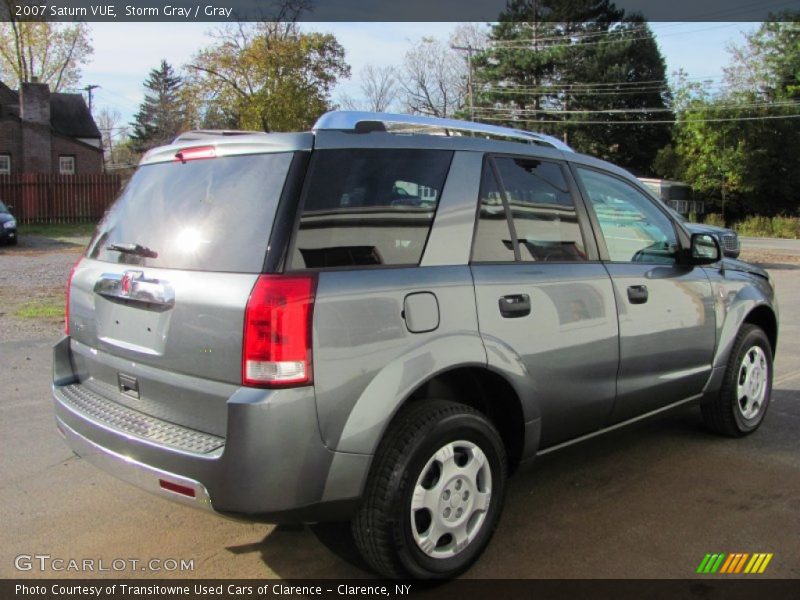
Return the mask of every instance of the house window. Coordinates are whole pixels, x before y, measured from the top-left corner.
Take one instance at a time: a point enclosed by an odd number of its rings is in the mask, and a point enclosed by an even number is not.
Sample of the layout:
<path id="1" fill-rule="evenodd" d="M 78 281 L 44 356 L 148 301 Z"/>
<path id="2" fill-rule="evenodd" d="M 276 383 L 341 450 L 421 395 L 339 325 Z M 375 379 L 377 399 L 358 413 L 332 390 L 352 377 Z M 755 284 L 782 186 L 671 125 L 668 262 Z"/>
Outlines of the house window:
<path id="1" fill-rule="evenodd" d="M 11 173 L 11 156 L 8 154 L 0 154 L 0 175 L 6 175 Z"/>
<path id="2" fill-rule="evenodd" d="M 63 156 L 63 155 L 59 157 L 59 173 L 63 175 L 70 175 L 75 173 L 75 156 Z"/>

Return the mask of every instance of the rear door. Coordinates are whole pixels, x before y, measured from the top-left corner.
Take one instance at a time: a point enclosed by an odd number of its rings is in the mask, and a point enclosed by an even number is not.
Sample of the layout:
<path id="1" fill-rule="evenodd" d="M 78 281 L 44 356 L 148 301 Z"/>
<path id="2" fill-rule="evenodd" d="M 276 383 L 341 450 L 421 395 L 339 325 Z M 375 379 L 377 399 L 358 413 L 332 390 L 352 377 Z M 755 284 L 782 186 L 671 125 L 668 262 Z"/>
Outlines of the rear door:
<path id="1" fill-rule="evenodd" d="M 518 368 L 525 373 L 539 403 L 541 414 L 541 447 L 546 447 L 601 428 L 613 407 L 618 360 L 618 335 L 615 303 L 610 279 L 598 256 L 585 211 L 564 163 L 509 155 L 486 158 L 480 194 L 480 205 L 471 263 L 475 285 L 479 325 L 490 363 L 504 370 Z"/>
<path id="2" fill-rule="evenodd" d="M 614 285 L 620 329 L 620 366 L 617 388 L 617 400 L 610 422 L 619 422 L 700 393 L 709 377 L 715 343 L 715 313 L 710 283 L 703 269 L 677 265 L 677 254 L 680 246 L 675 225 L 665 210 L 646 194 L 624 179 L 603 171 L 586 167 L 577 167 L 576 171 L 598 232 L 598 243 Z"/>
<path id="3" fill-rule="evenodd" d="M 71 348 L 80 382 L 102 396 L 161 419 L 220 435 L 225 435 L 225 401 L 241 382 L 241 355 L 244 309 L 258 274 L 262 272 L 275 213 L 293 160 L 302 160 L 298 152 L 283 152 L 212 157 L 161 162 L 140 167 L 118 200 L 102 220 L 72 281 L 70 302 Z"/>

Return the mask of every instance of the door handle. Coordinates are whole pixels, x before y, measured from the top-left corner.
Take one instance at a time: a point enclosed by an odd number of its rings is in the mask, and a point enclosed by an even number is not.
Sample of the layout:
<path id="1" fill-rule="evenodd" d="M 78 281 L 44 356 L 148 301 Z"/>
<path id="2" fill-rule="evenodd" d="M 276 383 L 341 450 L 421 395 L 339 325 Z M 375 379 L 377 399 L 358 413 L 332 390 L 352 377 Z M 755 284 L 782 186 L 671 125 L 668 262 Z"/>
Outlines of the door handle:
<path id="1" fill-rule="evenodd" d="M 627 292 L 628 298 L 631 304 L 642 304 L 647 302 L 648 298 L 648 291 L 647 286 L 643 285 L 628 286 Z"/>
<path id="2" fill-rule="evenodd" d="M 505 295 L 499 299 L 499 309 L 502 316 L 506 318 L 516 318 L 525 316 L 530 314 L 531 308 L 530 297 L 526 294 Z"/>

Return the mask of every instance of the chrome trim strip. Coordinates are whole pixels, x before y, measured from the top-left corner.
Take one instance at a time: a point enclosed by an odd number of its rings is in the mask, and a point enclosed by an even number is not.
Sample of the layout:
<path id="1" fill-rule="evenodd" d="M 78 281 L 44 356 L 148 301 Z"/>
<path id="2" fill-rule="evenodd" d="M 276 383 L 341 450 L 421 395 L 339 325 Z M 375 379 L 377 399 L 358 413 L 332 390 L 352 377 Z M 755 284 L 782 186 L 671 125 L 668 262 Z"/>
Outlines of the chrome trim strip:
<path id="1" fill-rule="evenodd" d="M 156 279 L 147 279 L 142 271 L 129 270 L 122 273 L 103 273 L 95 283 L 94 292 L 107 298 L 129 302 L 143 303 L 151 305 L 160 310 L 167 310 L 173 308 L 175 301 L 175 291 L 168 282 Z"/>
<path id="2" fill-rule="evenodd" d="M 354 130 L 359 123 L 373 121 L 391 124 L 395 124 L 463 131 L 516 139 L 531 143 L 543 143 L 565 152 L 575 152 L 572 148 L 557 138 L 548 135 L 511 128 L 454 119 L 439 118 L 419 115 L 415 115 L 354 111 L 331 111 L 322 115 L 313 126 L 312 131 L 329 130 Z"/>
<path id="3" fill-rule="evenodd" d="M 541 456 L 604 434 L 616 430 L 658 414 L 691 402 L 701 399 L 704 394 L 698 394 L 690 397 L 646 413 L 582 436 L 547 448 L 536 453 L 535 456 Z"/>
<path id="4" fill-rule="evenodd" d="M 197 481 L 147 465 L 112 451 L 93 442 L 74 430 L 58 417 L 56 417 L 56 424 L 75 454 L 115 477 L 156 495 L 199 509 L 212 512 L 214 511 L 210 497 L 204 485 Z M 194 490 L 196 496 L 192 498 L 178 493 L 162 489 L 158 479 L 165 479 Z"/>

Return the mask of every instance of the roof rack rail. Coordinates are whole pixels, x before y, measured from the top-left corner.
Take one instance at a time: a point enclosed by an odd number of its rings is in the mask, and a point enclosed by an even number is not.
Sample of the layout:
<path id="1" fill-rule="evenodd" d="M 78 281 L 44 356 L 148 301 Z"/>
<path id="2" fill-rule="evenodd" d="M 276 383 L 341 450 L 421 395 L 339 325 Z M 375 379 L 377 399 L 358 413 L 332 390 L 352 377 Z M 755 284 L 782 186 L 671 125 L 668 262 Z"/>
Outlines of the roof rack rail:
<path id="1" fill-rule="evenodd" d="M 181 133 L 173 140 L 172 144 L 180 142 L 199 140 L 222 136 L 227 136 L 250 135 L 264 132 L 239 130 L 222 130 L 200 129 L 198 130 L 192 130 Z"/>
<path id="2" fill-rule="evenodd" d="M 416 115 L 353 111 L 331 111 L 322 115 L 313 126 L 312 131 L 327 130 L 352 130 L 366 132 L 375 130 L 374 124 L 378 123 L 440 129 L 458 131 L 509 138 L 537 144 L 545 145 L 567 152 L 575 152 L 572 148 L 557 138 L 548 135 L 511 128 L 460 120 Z"/>

